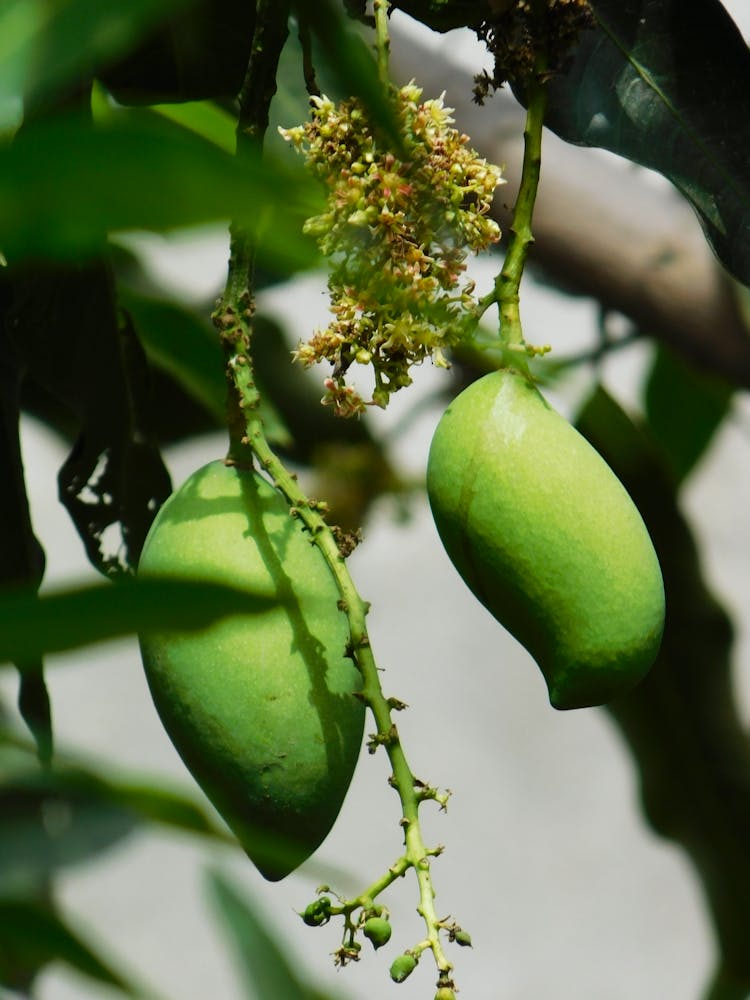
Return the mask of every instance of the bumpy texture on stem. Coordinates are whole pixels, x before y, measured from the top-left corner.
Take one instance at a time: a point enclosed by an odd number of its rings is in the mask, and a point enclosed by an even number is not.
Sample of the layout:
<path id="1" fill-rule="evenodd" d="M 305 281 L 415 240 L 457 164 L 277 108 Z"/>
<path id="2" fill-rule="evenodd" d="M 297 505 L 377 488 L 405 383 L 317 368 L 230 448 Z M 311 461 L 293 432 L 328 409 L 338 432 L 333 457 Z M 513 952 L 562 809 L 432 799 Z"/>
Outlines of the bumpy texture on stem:
<path id="1" fill-rule="evenodd" d="M 227 461 L 242 464 L 255 460 L 289 505 L 290 515 L 299 520 L 324 558 L 339 591 L 339 609 L 345 613 L 349 631 L 348 653 L 362 677 L 361 697 L 371 711 L 378 728 L 371 744 L 384 746 L 392 767 L 392 781 L 401 801 L 405 851 L 386 876 L 372 885 L 355 903 L 371 899 L 397 877 L 413 867 L 418 880 L 420 899 L 418 908 L 427 928 L 425 944 L 433 952 L 441 984 L 447 981 L 452 966 L 445 955 L 440 938 L 440 922 L 435 910 L 429 858 L 438 854 L 440 849 L 428 849 L 423 842 L 418 813 L 420 803 L 425 797 L 423 787 L 411 772 L 392 715 L 392 702 L 384 696 L 366 628 L 367 603 L 361 599 L 345 565 L 345 560 L 336 538 L 321 513 L 325 505 L 306 497 L 298 484 L 269 445 L 258 410 L 259 396 L 253 375 L 251 348 L 253 303 L 252 294 L 254 250 L 252 234 L 233 228 L 229 272 L 226 289 L 213 317 L 224 347 L 228 385 L 230 446 Z M 286 37 L 287 5 L 277 5 L 268 0 L 259 3 L 257 26 L 250 65 L 241 96 L 237 133 L 238 155 L 259 155 L 268 119 L 268 109 L 273 92 L 278 59 Z"/>

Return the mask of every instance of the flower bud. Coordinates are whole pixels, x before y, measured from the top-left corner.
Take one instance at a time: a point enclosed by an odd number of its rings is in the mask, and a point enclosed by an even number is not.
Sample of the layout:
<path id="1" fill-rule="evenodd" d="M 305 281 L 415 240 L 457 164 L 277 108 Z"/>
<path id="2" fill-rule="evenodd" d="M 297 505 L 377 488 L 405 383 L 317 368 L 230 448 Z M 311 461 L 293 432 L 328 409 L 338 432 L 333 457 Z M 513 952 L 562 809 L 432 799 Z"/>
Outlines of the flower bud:
<path id="1" fill-rule="evenodd" d="M 327 923 L 330 919 L 331 900 L 328 896 L 323 896 L 308 905 L 302 915 L 304 923 L 309 926 L 317 927 Z"/>

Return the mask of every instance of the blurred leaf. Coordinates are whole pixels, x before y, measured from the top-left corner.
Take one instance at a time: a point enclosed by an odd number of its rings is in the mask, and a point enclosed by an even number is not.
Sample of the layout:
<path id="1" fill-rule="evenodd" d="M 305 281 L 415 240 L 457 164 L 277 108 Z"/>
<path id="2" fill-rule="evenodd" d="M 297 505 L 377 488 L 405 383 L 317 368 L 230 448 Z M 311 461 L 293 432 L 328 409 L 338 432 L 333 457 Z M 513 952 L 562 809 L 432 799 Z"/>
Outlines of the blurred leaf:
<path id="1" fill-rule="evenodd" d="M 747 1000 L 749 994 L 747 978 L 742 975 L 736 976 L 729 970 L 719 967 L 702 1000 Z"/>
<path id="2" fill-rule="evenodd" d="M 51 704 L 45 677 L 43 661 L 39 658 L 31 662 L 17 663 L 20 675 L 18 706 L 21 715 L 36 743 L 39 762 L 48 766 L 53 754 L 53 737 Z"/>
<path id="3" fill-rule="evenodd" d="M 21 373 L 22 362 L 8 333 L 11 285 L 3 275 L 0 279 L 0 471 L 0 585 L 25 585 L 35 589 L 41 581 L 44 569 L 45 555 L 32 527 L 21 454 L 19 431 Z M 40 760 L 45 763 L 51 758 L 53 744 L 51 710 L 41 659 L 33 659 L 18 666 L 23 667 L 19 693 L 19 709 L 36 741 Z"/>
<path id="4" fill-rule="evenodd" d="M 0 102 L 23 93 L 34 104 L 80 75 L 91 75 L 99 65 L 126 51 L 148 30 L 177 10 L 192 4 L 195 0 L 130 0 L 126 3 L 103 3 L 99 0 L 61 0 L 51 3 L 46 0 L 4 0 L 0 14 Z"/>
<path id="5" fill-rule="evenodd" d="M 19 969 L 36 968 L 53 961 L 60 961 L 88 977 L 134 997 L 145 997 L 144 991 L 134 985 L 96 952 L 95 948 L 67 925 L 60 916 L 44 905 L 20 899 L 0 899 L 0 984 L 14 984 Z"/>
<path id="6" fill-rule="evenodd" d="M 0 730 L 0 809 L 3 819 L 0 829 L 0 895 L 25 891 L 49 877 L 60 867 L 78 864 L 107 849 L 135 831 L 144 822 L 155 823 L 183 833 L 205 837 L 230 845 L 237 843 L 231 834 L 213 820 L 212 815 L 186 794 L 171 788 L 127 778 L 104 777 L 59 755 L 53 769 L 40 769 L 28 748 L 3 743 Z"/>
<path id="7" fill-rule="evenodd" d="M 268 930 L 266 921 L 255 911 L 247 898 L 240 895 L 219 872 L 214 871 L 208 874 L 208 886 L 211 898 L 223 922 L 234 951 L 248 996 L 268 1000 L 312 1000 L 310 992 L 300 982 L 292 970 L 290 962 Z"/>
<path id="8" fill-rule="evenodd" d="M 677 504 L 674 482 L 646 429 L 638 426 L 601 387 L 586 404 L 578 420 L 578 428 L 599 451 L 628 490 L 646 523 L 661 565 L 666 595 L 666 623 L 660 652 L 649 674 L 633 691 L 606 706 L 628 742 L 638 768 L 644 812 L 655 832 L 676 842 L 689 855 L 701 880 L 712 914 L 720 957 L 721 981 L 750 988 L 750 905 L 750 857 L 746 848 L 750 838 L 750 737 L 735 700 L 732 679 L 732 648 L 734 631 L 728 614 L 706 585 L 697 540 Z"/>
<path id="9" fill-rule="evenodd" d="M 117 804 L 86 797 L 65 795 L 58 789 L 48 790 L 29 787 L 17 780 L 10 782 L 3 780 L 2 761 L 0 757 L 0 809 L 3 819 L 0 829 L 0 896 L 26 894 L 46 879 L 50 879 L 58 868 L 88 862 L 132 833 L 141 824 L 141 817 Z"/>
<path id="10" fill-rule="evenodd" d="M 305 219 L 319 210 L 320 198 L 312 181 L 298 170 L 289 172 L 281 161 L 241 163 L 211 143 L 149 111 L 131 111 L 96 129 L 80 118 L 63 116 L 29 125 L 10 147 L 0 149 L 0 216 L 3 220 L 3 250 L 10 260 L 42 256 L 65 259 L 98 253 L 107 233 L 138 229 L 161 231 L 232 218 L 239 223 L 252 224 L 258 234 L 260 260 L 277 269 L 290 271 L 311 265 L 318 257 L 313 242 L 300 233 Z"/>
<path id="11" fill-rule="evenodd" d="M 234 153 L 236 145 L 236 120 L 230 113 L 212 101 L 200 101 L 157 105 L 153 106 L 153 111 L 184 128 L 193 132 L 230 154 Z"/>
<path id="12" fill-rule="evenodd" d="M 155 513 L 171 491 L 171 482 L 153 434 L 149 372 L 143 350 L 127 317 L 118 311 L 110 266 L 105 260 L 84 266 L 28 267 L 12 274 L 13 307 L 8 316 L 12 340 L 26 367 L 26 375 L 66 404 L 77 419 L 76 440 L 58 475 L 59 494 L 76 527 L 92 563 L 101 573 L 112 577 L 132 573 Z"/>
<path id="13" fill-rule="evenodd" d="M 175 379 L 214 419 L 217 427 L 226 426 L 226 386 L 223 357 L 218 334 L 207 318 L 173 301 L 149 297 L 121 287 L 119 295 L 120 302 L 130 315 L 151 362 Z M 268 439 L 276 445 L 290 446 L 292 442 L 290 434 L 272 401 L 264 394 L 261 400 L 260 409 Z M 291 357 L 288 351 L 283 362 L 291 367 Z"/>
<path id="14" fill-rule="evenodd" d="M 374 52 L 374 33 L 369 33 L 370 44 L 364 40 L 361 34 L 346 17 L 340 5 L 329 0 L 293 0 L 293 8 L 301 20 L 306 23 L 316 39 L 327 75 L 336 86 L 343 98 L 356 97 L 361 101 L 375 127 L 381 131 L 395 153 L 406 159 L 400 128 L 386 89 L 379 78 Z"/>
<path id="15" fill-rule="evenodd" d="M 198 630 L 227 615 L 261 613 L 275 603 L 275 597 L 255 594 L 218 584 L 174 579 L 142 578 L 117 584 L 89 585 L 49 594 L 13 593 L 0 594 L 0 661 L 27 661 L 45 653 L 61 651 L 142 631 Z"/>
<path id="16" fill-rule="evenodd" d="M 582 145 L 602 147 L 660 172 L 670 179 L 695 208 L 708 239 L 724 266 L 746 284 L 750 283 L 750 109 L 750 54 L 742 36 L 719 0 L 659 0 L 591 0 L 598 27 L 580 36 L 569 70 L 557 76 L 549 86 L 550 105 L 545 123 L 567 141 Z"/>
<path id="17" fill-rule="evenodd" d="M 733 388 L 722 380 L 706 375 L 663 346 L 658 345 L 645 388 L 646 417 L 652 435 L 662 449 L 666 462 L 673 472 L 677 483 L 681 483 L 698 462 L 729 410 Z"/>
<path id="18" fill-rule="evenodd" d="M 170 374 L 214 417 L 217 427 L 224 426 L 226 414 L 226 384 L 223 367 L 223 359 L 218 334 L 206 319 L 195 311 L 176 302 L 143 295 L 120 286 L 117 299 L 130 316 L 151 362 Z"/>
<path id="19" fill-rule="evenodd" d="M 105 775 L 58 750 L 52 769 L 40 769 L 31 744 L 16 737 L 10 730 L 0 727 L 0 815 L 8 817 L 8 823 L 0 826 L 0 885 L 6 887 L 19 879 L 22 872 L 5 850 L 17 849 L 28 864 L 26 875 L 32 875 L 35 864 L 41 877 L 53 865 L 73 864 L 82 859 L 87 840 L 91 850 L 102 850 L 135 827 L 138 821 L 155 823 L 183 833 L 204 837 L 219 844 L 239 848 L 237 840 L 223 824 L 214 819 L 215 812 L 178 789 L 150 780 L 127 775 L 113 777 L 110 765 Z M 353 882 L 353 873 L 312 860 L 307 863 L 306 870 L 323 882 Z M 27 843 L 24 837 L 35 814 L 51 835 L 46 850 L 41 839 Z M 259 829 L 251 834 L 267 853 L 287 849 L 277 836 Z"/>
<path id="20" fill-rule="evenodd" d="M 247 66 L 254 30 L 256 3 L 249 0 L 196 0 L 187 8 L 181 8 L 164 24 L 144 38 L 138 47 L 128 52 L 124 58 L 103 68 L 99 76 L 118 102 L 125 105 L 136 105 L 235 98 L 239 92 Z"/>
<path id="21" fill-rule="evenodd" d="M 236 117 L 214 100 L 201 100 L 170 103 L 152 104 L 149 110 L 183 129 L 193 133 L 229 154 L 234 154 L 236 149 Z M 92 91 L 92 118 L 97 125 L 106 126 L 129 114 L 128 110 L 114 103 L 109 94 L 99 82 L 95 82 Z"/>

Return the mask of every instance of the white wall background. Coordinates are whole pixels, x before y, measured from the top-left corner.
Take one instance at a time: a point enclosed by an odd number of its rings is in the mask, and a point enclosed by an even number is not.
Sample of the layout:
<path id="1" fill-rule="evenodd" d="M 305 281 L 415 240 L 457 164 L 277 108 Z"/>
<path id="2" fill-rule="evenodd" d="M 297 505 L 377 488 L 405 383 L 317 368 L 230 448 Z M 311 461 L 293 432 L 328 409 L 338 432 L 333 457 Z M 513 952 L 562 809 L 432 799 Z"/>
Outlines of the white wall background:
<path id="1" fill-rule="evenodd" d="M 452 951 L 462 998 L 477 1000 L 697 1000 L 713 961 L 712 940 L 696 881 L 680 853 L 651 835 L 640 820 L 632 765 L 606 715 L 596 710 L 559 714 L 549 708 L 541 678 L 529 657 L 470 596 L 442 551 L 424 501 L 415 503 L 409 523 L 397 523 L 387 502 L 376 512 L 350 565 L 363 595 L 372 601 L 371 636 L 386 690 L 413 706 L 397 720 L 414 771 L 454 793 L 447 816 L 424 807 L 427 839 L 448 847 L 434 865 L 438 910 L 455 918 L 472 933 L 475 948 Z M 69 917 L 171 1000 L 239 1000 L 243 995 L 204 898 L 203 871 L 218 856 L 190 839 L 151 833 L 131 839 L 94 863 L 60 878 L 59 897 Z M 135 641 L 120 641 L 56 659 L 48 670 L 59 746 L 93 756 L 103 767 L 120 766 L 194 787 L 158 723 L 144 680 Z M 279 884 L 269 885 L 240 856 L 225 851 L 217 860 L 266 912 L 302 972 L 353 999 L 431 1000 L 434 977 L 428 956 L 407 983 L 395 987 L 386 972 L 393 956 L 421 938 L 413 880 L 407 878 L 387 894 L 395 931 L 390 946 L 339 973 L 328 954 L 337 946 L 338 925 L 308 930 L 294 913 L 310 901 L 319 878 L 312 864 Z M 684 503 L 700 532 L 709 576 L 740 626 L 736 682 L 746 714 L 750 701 L 747 558 L 750 542 L 750 412 L 745 406 L 728 421 L 689 484 Z M 386 868 L 400 852 L 397 799 L 387 785 L 385 757 L 364 755 L 338 823 L 316 858 L 351 873 L 343 891 L 355 891 Z M 35 525 L 49 554 L 49 585 L 92 577 L 77 538 L 56 498 L 55 472 L 65 456 L 61 444 L 33 421 L 25 422 L 23 443 Z M 226 238 L 213 232 L 200 239 L 148 240 L 161 274 L 198 298 L 219 290 L 225 271 Z M 593 338 L 594 307 L 528 284 L 524 306 L 529 339 L 564 347 Z M 302 336 L 326 313 L 323 278 L 313 277 L 267 295 L 265 304 Z M 647 353 L 642 345 L 619 353 L 606 369 L 610 387 L 626 402 L 635 400 Z M 427 409 L 396 453 L 403 468 L 421 476 L 439 409 Z M 167 453 L 175 483 L 224 450 L 224 439 L 218 435 Z M 106 993 L 67 973 L 49 972 L 39 991 L 40 1000 L 86 1000 Z M 375 422 L 383 432 L 441 377 L 425 367 L 414 392 Z M 438 41 L 441 59 L 460 51 L 461 41 L 453 36 Z M 749 33 L 750 10 L 738 0 L 731 6 Z M 15 693 L 9 676 L 2 676 L 1 691 Z"/>

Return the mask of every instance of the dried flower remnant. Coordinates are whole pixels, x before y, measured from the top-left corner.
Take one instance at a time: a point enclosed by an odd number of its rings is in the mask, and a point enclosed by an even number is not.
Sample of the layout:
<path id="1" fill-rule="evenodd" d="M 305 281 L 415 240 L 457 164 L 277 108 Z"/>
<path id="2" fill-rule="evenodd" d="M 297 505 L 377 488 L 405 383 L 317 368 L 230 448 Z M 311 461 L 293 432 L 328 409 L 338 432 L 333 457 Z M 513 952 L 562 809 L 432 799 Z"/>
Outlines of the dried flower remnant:
<path id="1" fill-rule="evenodd" d="M 308 220 L 304 229 L 315 236 L 330 265 L 329 288 L 333 321 L 298 347 L 294 357 L 307 366 L 325 360 L 334 367 L 325 382 L 325 400 L 342 416 L 358 415 L 367 403 L 345 381 L 351 364 L 371 365 L 375 377 L 371 403 L 385 408 L 392 393 L 411 383 L 410 367 L 427 359 L 446 367 L 445 350 L 469 335 L 478 323 L 473 283 L 465 277 L 467 254 L 483 250 L 500 239 L 499 227 L 488 215 L 495 189 L 502 181 L 500 169 L 479 157 L 468 145 L 469 139 L 453 127 L 452 109 L 444 107 L 442 98 L 421 102 L 422 91 L 412 82 L 392 93 L 408 157 L 402 161 L 382 146 L 360 102 L 352 99 L 337 105 L 325 97 L 312 98 L 312 119 L 304 125 L 279 131 L 306 157 L 308 167 L 329 191 L 325 213 Z"/>
<path id="2" fill-rule="evenodd" d="M 475 28 L 479 40 L 485 43 L 494 60 L 492 73 L 485 70 L 475 77 L 474 100 L 481 105 L 495 91 L 509 81 L 514 85 L 523 87 L 538 70 L 537 57 L 544 52 L 547 76 L 553 76 L 565 68 L 571 57 L 580 34 L 594 27 L 595 21 L 589 0 L 547 0 L 541 5 L 525 0 L 511 0 L 497 5 L 495 12 Z"/>

